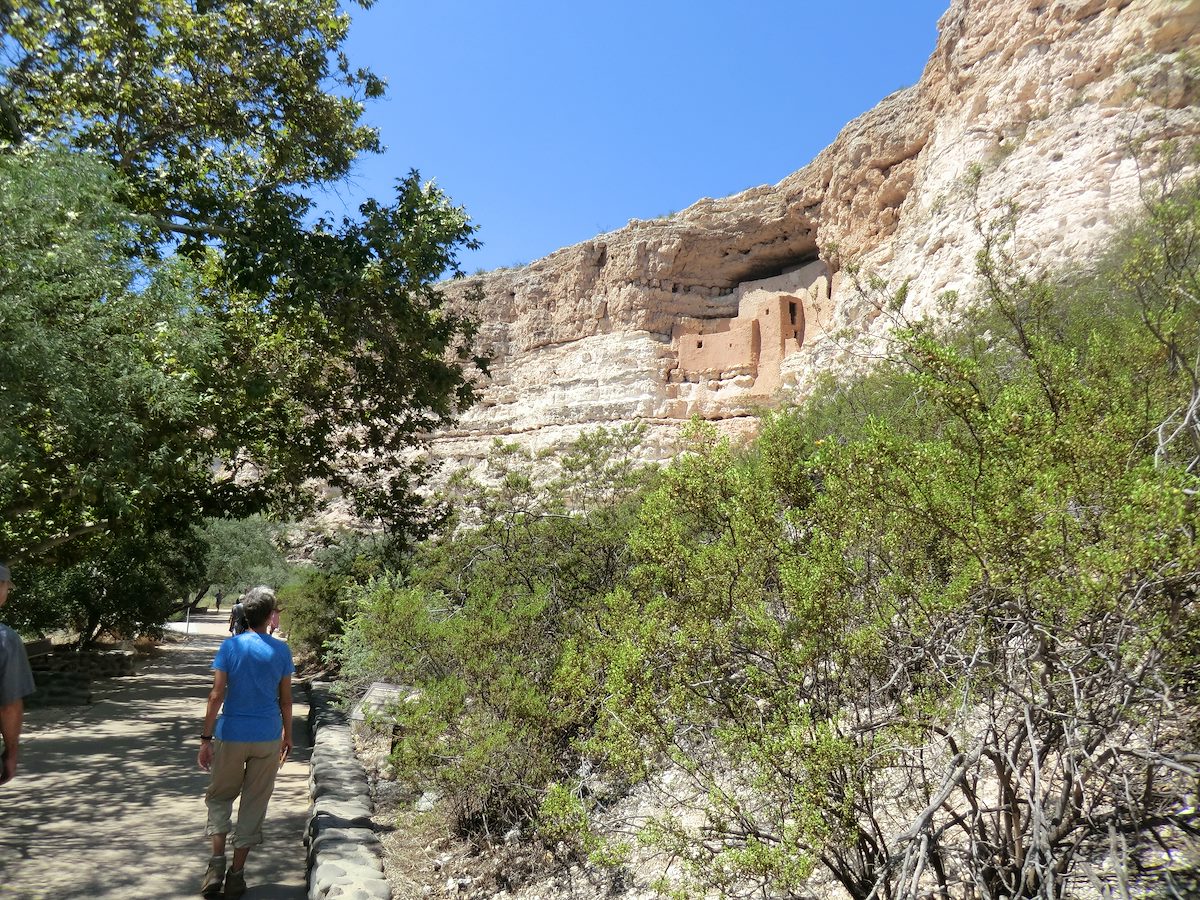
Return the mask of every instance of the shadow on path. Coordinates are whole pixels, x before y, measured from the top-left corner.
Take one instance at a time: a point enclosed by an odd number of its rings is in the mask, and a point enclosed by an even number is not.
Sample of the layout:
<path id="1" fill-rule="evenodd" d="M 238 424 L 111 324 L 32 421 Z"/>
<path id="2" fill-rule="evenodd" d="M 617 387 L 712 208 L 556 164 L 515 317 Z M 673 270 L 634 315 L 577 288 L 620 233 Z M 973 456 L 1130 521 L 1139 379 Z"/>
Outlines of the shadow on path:
<path id="1" fill-rule="evenodd" d="M 224 618 L 191 623 L 193 632 L 180 643 L 165 644 L 160 657 L 141 663 L 138 676 L 93 681 L 95 702 L 89 706 L 36 709 L 27 712 L 18 777 L 0 789 L 0 898 L 171 898 L 196 896 L 210 848 L 203 834 L 205 815 L 203 796 L 209 777 L 195 765 L 207 693 L 211 684 L 210 664 L 222 637 Z M 296 750 L 280 772 L 264 831 L 265 845 L 252 851 L 247 868 L 247 900 L 285 900 L 305 898 L 303 832 L 308 805 L 307 707 L 297 702 L 294 725 Z"/>

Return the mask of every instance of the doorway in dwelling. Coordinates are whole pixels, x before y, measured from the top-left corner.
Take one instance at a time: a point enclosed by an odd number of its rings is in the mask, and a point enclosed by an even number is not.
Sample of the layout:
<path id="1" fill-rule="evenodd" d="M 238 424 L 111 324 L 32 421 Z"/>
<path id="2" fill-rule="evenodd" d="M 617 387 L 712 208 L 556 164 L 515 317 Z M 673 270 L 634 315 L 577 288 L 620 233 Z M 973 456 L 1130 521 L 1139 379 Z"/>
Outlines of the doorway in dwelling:
<path id="1" fill-rule="evenodd" d="M 803 309 L 799 301 L 793 299 L 788 301 L 788 309 L 789 323 L 798 345 L 803 346 L 805 321 Z"/>

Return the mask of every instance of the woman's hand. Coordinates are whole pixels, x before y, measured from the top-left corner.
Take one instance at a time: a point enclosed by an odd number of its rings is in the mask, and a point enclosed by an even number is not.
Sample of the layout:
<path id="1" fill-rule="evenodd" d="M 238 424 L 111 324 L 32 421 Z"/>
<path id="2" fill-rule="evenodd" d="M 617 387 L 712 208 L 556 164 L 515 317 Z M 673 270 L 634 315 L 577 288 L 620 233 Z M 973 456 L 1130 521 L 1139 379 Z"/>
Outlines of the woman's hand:
<path id="1" fill-rule="evenodd" d="M 213 740 L 203 741 L 197 759 L 199 767 L 206 772 L 210 772 L 214 753 Z"/>

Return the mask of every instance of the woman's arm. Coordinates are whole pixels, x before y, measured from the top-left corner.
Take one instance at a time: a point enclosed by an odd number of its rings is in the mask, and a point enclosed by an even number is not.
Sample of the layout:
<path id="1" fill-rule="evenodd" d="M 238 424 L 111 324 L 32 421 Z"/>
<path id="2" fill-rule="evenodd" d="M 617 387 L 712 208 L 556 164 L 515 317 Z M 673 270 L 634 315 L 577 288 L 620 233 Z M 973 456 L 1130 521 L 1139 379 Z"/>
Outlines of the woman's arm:
<path id="1" fill-rule="evenodd" d="M 283 723 L 280 764 L 286 759 L 292 748 L 292 696 L 291 675 L 283 675 L 279 685 L 279 701 Z"/>
<path id="2" fill-rule="evenodd" d="M 206 713 L 202 731 L 203 736 L 213 736 L 216 721 L 225 696 L 228 680 L 227 672 L 217 669 L 214 673 L 214 682 L 207 699 Z M 212 740 L 202 740 L 197 760 L 200 768 L 206 771 L 210 771 L 214 749 Z"/>

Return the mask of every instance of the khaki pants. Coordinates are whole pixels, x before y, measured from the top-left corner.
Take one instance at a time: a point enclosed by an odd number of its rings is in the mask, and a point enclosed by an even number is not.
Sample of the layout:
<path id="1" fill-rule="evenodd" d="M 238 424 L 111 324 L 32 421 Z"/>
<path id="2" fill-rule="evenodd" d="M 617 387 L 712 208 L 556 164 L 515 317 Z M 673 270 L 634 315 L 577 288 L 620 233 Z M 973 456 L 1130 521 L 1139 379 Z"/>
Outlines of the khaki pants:
<path id="1" fill-rule="evenodd" d="M 262 842 L 262 826 L 280 765 L 281 739 L 261 742 L 231 742 L 215 741 L 211 782 L 205 796 L 208 813 L 205 835 L 230 834 L 233 800 L 240 795 L 237 824 L 231 840 L 234 849 L 249 848 Z"/>

